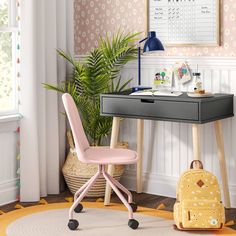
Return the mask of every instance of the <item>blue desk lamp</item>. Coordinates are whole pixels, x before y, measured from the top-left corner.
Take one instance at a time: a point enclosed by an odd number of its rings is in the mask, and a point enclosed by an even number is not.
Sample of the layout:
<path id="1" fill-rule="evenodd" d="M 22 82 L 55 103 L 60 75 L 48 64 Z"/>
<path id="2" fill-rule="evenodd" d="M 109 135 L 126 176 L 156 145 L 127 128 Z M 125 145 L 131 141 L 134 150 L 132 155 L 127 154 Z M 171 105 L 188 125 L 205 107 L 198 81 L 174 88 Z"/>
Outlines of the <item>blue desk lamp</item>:
<path id="1" fill-rule="evenodd" d="M 132 88 L 133 92 L 141 90 L 150 89 L 153 87 L 147 87 L 141 86 L 141 43 L 145 41 L 146 41 L 144 45 L 143 52 L 143 53 L 148 54 L 146 53 L 151 53 L 155 51 L 164 51 L 164 49 L 163 45 L 160 40 L 156 37 L 156 33 L 155 31 L 151 31 L 148 33 L 148 37 L 145 38 L 140 41 L 139 40 L 138 53 L 138 86 Z"/>

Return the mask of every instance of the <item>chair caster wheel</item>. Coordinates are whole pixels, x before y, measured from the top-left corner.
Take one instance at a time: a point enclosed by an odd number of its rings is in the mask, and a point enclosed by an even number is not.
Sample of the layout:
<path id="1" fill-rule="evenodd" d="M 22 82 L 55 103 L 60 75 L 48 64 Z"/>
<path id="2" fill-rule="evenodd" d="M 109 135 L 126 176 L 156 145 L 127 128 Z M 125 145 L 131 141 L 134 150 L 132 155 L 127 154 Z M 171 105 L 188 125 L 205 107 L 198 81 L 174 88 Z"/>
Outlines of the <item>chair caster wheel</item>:
<path id="1" fill-rule="evenodd" d="M 131 207 L 134 213 L 135 212 L 136 212 L 138 207 L 136 203 L 129 203 L 129 204 Z"/>
<path id="2" fill-rule="evenodd" d="M 74 212 L 79 213 L 83 210 L 83 205 L 79 203 L 74 210 Z"/>
<path id="3" fill-rule="evenodd" d="M 70 230 L 76 230 L 78 228 L 79 224 L 79 222 L 78 221 L 74 219 L 70 219 L 68 223 L 68 226 Z"/>
<path id="4" fill-rule="evenodd" d="M 134 230 L 138 228 L 139 224 L 139 222 L 138 221 L 134 219 L 130 219 L 128 222 L 128 226 Z"/>

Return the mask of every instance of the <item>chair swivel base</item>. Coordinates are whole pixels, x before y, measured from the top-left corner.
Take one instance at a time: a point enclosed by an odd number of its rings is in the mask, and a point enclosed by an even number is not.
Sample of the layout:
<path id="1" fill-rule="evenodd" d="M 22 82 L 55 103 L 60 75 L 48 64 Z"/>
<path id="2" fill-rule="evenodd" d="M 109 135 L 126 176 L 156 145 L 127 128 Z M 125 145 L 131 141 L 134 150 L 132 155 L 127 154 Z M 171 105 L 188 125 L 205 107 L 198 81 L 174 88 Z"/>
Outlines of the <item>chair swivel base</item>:
<path id="1" fill-rule="evenodd" d="M 74 210 L 75 213 L 80 213 L 83 209 L 83 205 L 80 203 L 79 203 Z M 132 202 L 133 203 L 129 203 L 129 204 L 131 207 L 132 208 L 133 212 L 136 212 L 138 207 L 136 203 Z"/>
<path id="2" fill-rule="evenodd" d="M 70 230 L 76 230 L 78 228 L 79 224 L 79 222 L 78 221 L 74 219 L 70 219 L 68 223 L 68 226 Z M 128 224 L 129 227 L 134 230 L 138 228 L 139 224 L 139 222 L 137 220 L 133 219 L 129 219 Z"/>
<path id="3" fill-rule="evenodd" d="M 70 219 L 72 220 L 69 220 L 68 226 L 70 230 L 76 230 L 78 228 L 79 224 L 80 223 L 76 220 L 74 219 Z M 134 219 L 130 219 L 128 222 L 128 226 L 133 229 L 137 229 L 139 225 L 139 222 L 138 221 Z M 74 210 L 75 213 L 80 213 L 83 209 L 83 205 L 80 203 L 79 203 Z M 134 213 L 135 212 L 137 211 L 137 204 L 133 202 L 131 203 L 129 203 Z"/>
<path id="4" fill-rule="evenodd" d="M 78 228 L 79 224 L 78 220 L 73 219 L 73 212 L 79 213 L 83 210 L 83 205 L 80 203 L 87 193 L 92 186 L 99 177 L 102 174 L 106 180 L 120 199 L 127 208 L 128 209 L 129 217 L 128 226 L 132 229 L 137 229 L 139 225 L 139 223 L 137 220 L 133 219 L 133 212 L 137 212 L 137 206 L 132 200 L 132 194 L 127 189 L 111 176 L 107 174 L 105 169 L 105 165 L 99 165 L 99 167 L 97 173 L 86 183 L 78 190 L 75 194 L 76 197 L 74 202 L 69 211 L 69 219 L 68 226 L 70 230 L 75 230 Z M 120 190 L 127 194 L 128 197 L 128 201 L 124 198 L 123 194 L 121 194 Z"/>

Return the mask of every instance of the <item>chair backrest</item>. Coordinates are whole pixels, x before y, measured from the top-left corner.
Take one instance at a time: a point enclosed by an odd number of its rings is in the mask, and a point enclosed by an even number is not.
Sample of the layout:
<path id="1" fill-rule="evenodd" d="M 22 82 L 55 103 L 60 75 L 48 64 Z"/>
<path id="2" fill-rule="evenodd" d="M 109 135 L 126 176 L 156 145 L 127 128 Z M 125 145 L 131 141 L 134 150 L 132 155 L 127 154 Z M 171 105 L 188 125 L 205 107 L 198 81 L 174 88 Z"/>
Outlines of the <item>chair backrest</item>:
<path id="1" fill-rule="evenodd" d="M 74 140 L 77 154 L 78 157 L 81 162 L 87 162 L 85 156 L 85 151 L 88 147 L 89 149 L 89 143 L 85 134 L 80 117 L 78 110 L 74 101 L 70 94 L 66 93 L 62 95 L 62 97 L 63 103 L 65 108 L 68 119 L 71 127 Z"/>

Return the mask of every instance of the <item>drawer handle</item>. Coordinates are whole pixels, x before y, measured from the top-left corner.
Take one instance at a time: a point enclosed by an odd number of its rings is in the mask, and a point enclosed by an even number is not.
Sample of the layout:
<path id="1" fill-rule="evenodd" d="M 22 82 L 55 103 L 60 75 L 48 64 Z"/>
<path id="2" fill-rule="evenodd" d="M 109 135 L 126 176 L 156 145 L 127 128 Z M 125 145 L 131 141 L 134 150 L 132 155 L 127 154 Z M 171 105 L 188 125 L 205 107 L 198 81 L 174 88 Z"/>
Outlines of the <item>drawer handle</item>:
<path id="1" fill-rule="evenodd" d="M 152 99 L 141 99 L 141 102 L 144 103 L 154 103 L 154 100 Z"/>

